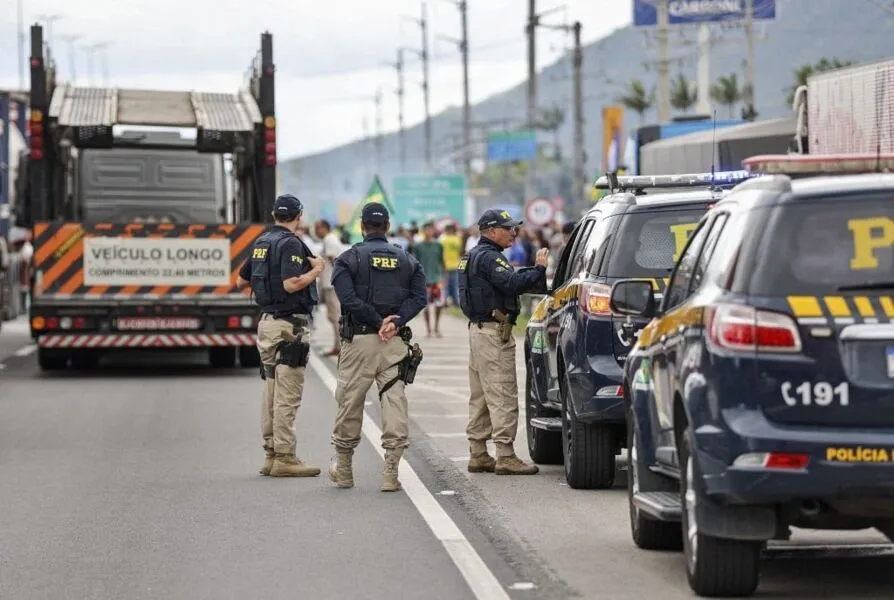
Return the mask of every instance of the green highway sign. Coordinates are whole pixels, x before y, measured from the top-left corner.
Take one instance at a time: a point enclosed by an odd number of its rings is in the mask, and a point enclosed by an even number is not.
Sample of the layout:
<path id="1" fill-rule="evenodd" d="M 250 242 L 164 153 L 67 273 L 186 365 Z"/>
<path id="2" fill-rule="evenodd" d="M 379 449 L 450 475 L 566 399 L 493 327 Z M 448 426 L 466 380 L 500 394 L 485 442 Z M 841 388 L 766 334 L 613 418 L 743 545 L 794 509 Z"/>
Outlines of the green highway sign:
<path id="1" fill-rule="evenodd" d="M 392 221 L 396 224 L 415 221 L 420 225 L 426 221 L 447 218 L 463 223 L 465 219 L 466 181 L 464 175 L 443 175 L 441 176 L 406 176 L 394 178 L 392 189 L 392 202 L 395 208 L 395 215 Z"/>

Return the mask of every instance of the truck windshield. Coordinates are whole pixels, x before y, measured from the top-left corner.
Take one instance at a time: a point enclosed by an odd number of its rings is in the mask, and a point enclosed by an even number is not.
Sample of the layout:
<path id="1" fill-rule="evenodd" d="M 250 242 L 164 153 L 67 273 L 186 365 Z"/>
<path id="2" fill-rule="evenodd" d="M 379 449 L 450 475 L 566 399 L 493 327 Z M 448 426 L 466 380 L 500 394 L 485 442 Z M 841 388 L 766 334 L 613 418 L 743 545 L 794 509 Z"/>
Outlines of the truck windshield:
<path id="1" fill-rule="evenodd" d="M 703 206 L 696 205 L 683 208 L 655 211 L 655 210 L 627 213 L 614 237 L 616 241 L 612 249 L 605 276 L 610 277 L 668 277 L 677 259 L 706 209 L 707 203 Z"/>
<path id="2" fill-rule="evenodd" d="M 894 195 L 889 193 L 844 197 L 824 198 L 774 207 L 771 211 L 765 241 L 757 251 L 755 267 L 747 287 L 751 293 L 762 295 L 817 295 L 851 291 L 889 290 L 894 288 Z"/>
<path id="3" fill-rule="evenodd" d="M 223 155 L 198 153 L 195 149 L 171 148 L 122 147 L 110 149 L 88 149 L 81 152 L 79 164 L 78 195 L 85 220 L 90 223 L 107 222 L 116 223 L 147 222 L 196 223 L 213 224 L 222 223 L 225 216 L 226 195 Z"/>

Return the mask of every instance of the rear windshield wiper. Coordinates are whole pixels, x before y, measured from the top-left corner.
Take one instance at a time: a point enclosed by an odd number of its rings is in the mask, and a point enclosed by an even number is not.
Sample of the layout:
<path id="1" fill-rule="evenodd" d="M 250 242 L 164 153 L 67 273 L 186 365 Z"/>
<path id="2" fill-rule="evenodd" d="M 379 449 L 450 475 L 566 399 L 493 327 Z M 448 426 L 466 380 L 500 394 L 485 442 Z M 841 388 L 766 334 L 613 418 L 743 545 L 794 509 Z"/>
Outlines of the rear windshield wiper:
<path id="1" fill-rule="evenodd" d="M 894 280 L 890 281 L 874 281 L 861 284 L 847 285 L 841 286 L 836 289 L 839 291 L 850 291 L 873 290 L 881 290 L 894 289 Z"/>

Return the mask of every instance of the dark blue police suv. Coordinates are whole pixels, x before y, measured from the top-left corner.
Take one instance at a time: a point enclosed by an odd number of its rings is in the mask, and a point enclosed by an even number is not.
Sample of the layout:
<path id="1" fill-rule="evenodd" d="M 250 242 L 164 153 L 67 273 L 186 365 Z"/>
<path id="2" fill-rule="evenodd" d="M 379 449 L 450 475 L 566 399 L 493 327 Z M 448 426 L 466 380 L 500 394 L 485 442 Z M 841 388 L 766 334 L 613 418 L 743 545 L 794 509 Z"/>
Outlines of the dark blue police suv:
<path id="1" fill-rule="evenodd" d="M 527 327 L 524 348 L 526 363 L 526 421 L 529 454 L 534 462 L 542 464 L 563 464 L 567 482 L 574 489 L 611 488 L 615 475 L 615 459 L 626 443 L 624 407 L 621 394 L 622 366 L 638 331 L 648 320 L 640 320 L 632 329 L 622 328 L 623 319 L 611 313 L 608 302 L 611 283 L 621 278 L 648 277 L 660 294 L 680 252 L 705 211 L 720 198 L 724 186 L 730 187 L 748 176 L 745 172 L 647 177 L 600 178 L 595 185 L 613 191 L 587 212 L 575 228 L 561 256 L 548 294 L 534 309 Z"/>
<path id="2" fill-rule="evenodd" d="M 632 536 L 641 549 L 683 548 L 691 589 L 703 596 L 751 595 L 758 587 L 760 553 L 770 539 L 788 539 L 790 526 L 823 529 L 877 528 L 894 541 L 894 174 L 863 174 L 793 179 L 784 175 L 763 176 L 738 185 L 702 218 L 679 259 L 662 300 L 657 302 L 650 281 L 615 281 L 609 304 L 614 313 L 630 316 L 629 328 L 642 319 L 651 319 L 625 361 L 623 386 L 629 453 L 628 487 Z M 745 163 L 764 173 L 822 168 L 818 158 L 758 157 Z M 849 167 L 838 159 L 827 167 L 839 171 Z M 878 160 L 875 156 L 862 168 L 871 170 Z"/>

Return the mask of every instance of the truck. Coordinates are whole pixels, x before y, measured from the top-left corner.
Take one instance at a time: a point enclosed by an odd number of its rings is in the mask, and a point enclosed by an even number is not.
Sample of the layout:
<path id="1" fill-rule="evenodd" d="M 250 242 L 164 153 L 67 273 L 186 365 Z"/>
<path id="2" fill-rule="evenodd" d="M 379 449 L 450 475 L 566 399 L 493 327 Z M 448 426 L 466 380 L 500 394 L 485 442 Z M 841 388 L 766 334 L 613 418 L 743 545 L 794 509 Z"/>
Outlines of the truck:
<path id="1" fill-rule="evenodd" d="M 254 242 L 270 226 L 277 182 L 276 128 L 272 34 L 264 31 L 243 88 L 234 93 L 81 87 L 57 80 L 55 65 L 39 24 L 30 27 L 30 135 L 22 206 L 16 221 L 31 230 L 33 253 L 32 301 L 29 308 L 30 326 L 41 370 L 94 367 L 102 354 L 130 349 L 206 349 L 212 367 L 260 366 L 256 344 L 257 310 L 247 289 L 236 288 L 237 275 Z"/>
<path id="2" fill-rule="evenodd" d="M 799 87 L 794 95 L 793 108 L 797 121 L 797 130 L 792 149 L 799 154 L 826 155 L 894 154 L 894 58 L 874 62 L 840 68 L 811 75 L 806 84 Z"/>
<path id="3" fill-rule="evenodd" d="M 24 231 L 14 226 L 13 214 L 16 208 L 18 173 L 24 155 L 27 135 L 26 127 L 27 95 L 19 90 L 0 90 L 0 329 L 4 321 L 12 320 L 24 312 L 24 293 L 27 289 L 27 269 L 22 257 L 21 249 L 25 241 Z"/>

